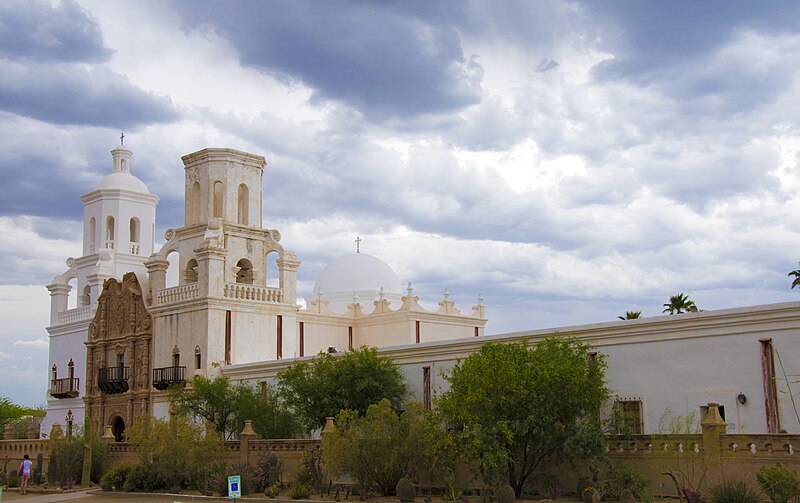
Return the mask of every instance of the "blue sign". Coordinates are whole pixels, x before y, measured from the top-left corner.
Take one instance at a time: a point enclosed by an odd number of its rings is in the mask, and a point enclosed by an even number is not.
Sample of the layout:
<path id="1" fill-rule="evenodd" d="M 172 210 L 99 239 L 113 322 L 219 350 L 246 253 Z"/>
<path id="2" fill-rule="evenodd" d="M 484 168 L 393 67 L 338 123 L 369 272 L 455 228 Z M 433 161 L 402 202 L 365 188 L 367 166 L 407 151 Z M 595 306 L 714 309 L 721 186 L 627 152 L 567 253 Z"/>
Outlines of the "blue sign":
<path id="1" fill-rule="evenodd" d="M 228 476 L 228 498 L 232 499 L 241 498 L 241 477 L 238 475 Z"/>

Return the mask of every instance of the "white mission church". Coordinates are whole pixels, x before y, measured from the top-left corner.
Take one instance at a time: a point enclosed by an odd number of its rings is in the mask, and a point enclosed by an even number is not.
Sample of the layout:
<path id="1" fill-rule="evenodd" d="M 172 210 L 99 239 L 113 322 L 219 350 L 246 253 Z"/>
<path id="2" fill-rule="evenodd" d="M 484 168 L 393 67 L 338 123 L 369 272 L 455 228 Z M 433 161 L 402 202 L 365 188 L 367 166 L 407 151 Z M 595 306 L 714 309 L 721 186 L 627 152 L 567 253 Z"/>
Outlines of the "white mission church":
<path id="1" fill-rule="evenodd" d="M 184 226 L 166 231 L 166 244 L 155 250 L 155 212 L 158 199 L 131 171 L 132 150 L 120 145 L 112 150 L 112 171 L 84 196 L 83 256 L 67 259 L 67 270 L 47 286 L 51 294 L 49 377 L 46 415 L 41 431 L 48 434 L 53 424 L 88 423 L 101 432 L 108 428 L 119 439 L 142 412 L 161 417 L 168 415 L 167 387 L 184 383 L 194 375 L 218 376 L 253 382 L 269 380 L 299 358 L 310 358 L 319 352 L 370 345 L 394 359 L 406 375 L 415 399 L 430 407 L 432 394 L 447 386 L 440 373 L 487 341 L 535 340 L 555 334 L 568 334 L 586 340 L 608 360 L 607 378 L 633 432 L 655 433 L 666 410 L 674 415 L 701 414 L 706 403 L 718 402 L 730 433 L 800 433 L 800 426 L 789 390 L 800 371 L 800 302 L 794 302 L 485 336 L 486 316 L 482 298 L 463 312 L 445 294 L 434 312 L 422 308 L 410 285 L 404 288 L 389 264 L 362 252 L 341 257 L 322 270 L 302 309 L 298 304 L 296 273 L 302 262 L 281 241 L 280 231 L 262 227 L 264 157 L 231 149 L 209 148 L 184 156 L 185 184 Z M 177 286 L 167 286 L 167 270 L 177 268 Z"/>

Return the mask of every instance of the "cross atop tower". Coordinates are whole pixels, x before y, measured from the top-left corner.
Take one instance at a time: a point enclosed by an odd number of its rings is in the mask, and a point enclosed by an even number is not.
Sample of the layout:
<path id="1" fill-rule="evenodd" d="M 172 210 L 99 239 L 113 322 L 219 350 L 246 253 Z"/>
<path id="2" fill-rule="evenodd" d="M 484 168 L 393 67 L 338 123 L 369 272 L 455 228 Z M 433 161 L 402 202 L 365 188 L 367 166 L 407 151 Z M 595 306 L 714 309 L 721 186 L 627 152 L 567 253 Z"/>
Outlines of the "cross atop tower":
<path id="1" fill-rule="evenodd" d="M 124 131 L 121 131 L 120 141 L 121 141 L 120 145 L 124 145 L 124 140 L 125 134 L 124 136 Z"/>
<path id="2" fill-rule="evenodd" d="M 362 240 L 361 238 L 357 236 L 357 237 L 355 240 L 355 242 L 357 246 L 357 253 L 360 253 L 360 244 Z"/>

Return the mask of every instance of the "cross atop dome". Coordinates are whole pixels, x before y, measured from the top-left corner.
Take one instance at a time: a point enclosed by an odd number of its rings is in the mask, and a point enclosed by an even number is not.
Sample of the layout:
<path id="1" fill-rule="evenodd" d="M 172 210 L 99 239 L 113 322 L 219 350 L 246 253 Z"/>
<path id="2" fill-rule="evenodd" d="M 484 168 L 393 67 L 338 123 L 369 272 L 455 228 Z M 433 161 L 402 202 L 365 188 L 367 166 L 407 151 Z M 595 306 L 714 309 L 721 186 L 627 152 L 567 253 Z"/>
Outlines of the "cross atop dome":
<path id="1" fill-rule="evenodd" d="M 356 243 L 357 247 L 356 253 L 360 253 L 360 244 L 362 241 L 362 240 L 358 235 L 354 242 Z"/>

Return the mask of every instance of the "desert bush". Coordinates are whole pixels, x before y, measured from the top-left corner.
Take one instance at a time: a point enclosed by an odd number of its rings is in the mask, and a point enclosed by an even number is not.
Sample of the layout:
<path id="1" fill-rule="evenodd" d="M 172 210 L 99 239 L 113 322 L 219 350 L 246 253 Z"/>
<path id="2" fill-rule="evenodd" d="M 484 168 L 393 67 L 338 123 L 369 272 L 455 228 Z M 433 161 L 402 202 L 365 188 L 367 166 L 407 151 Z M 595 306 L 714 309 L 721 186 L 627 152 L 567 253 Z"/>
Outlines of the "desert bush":
<path id="1" fill-rule="evenodd" d="M 255 466 L 254 481 L 254 492 L 263 492 L 277 483 L 280 488 L 282 484 L 283 465 L 278 456 L 275 452 L 268 452 L 261 455 L 258 459 Z"/>
<path id="2" fill-rule="evenodd" d="M 419 404 L 409 404 L 401 415 L 393 409 L 390 401 L 385 399 L 368 407 L 365 417 L 360 417 L 357 411 L 347 410 L 341 411 L 337 418 L 337 429 L 323 437 L 323 455 L 328 467 L 337 474 L 349 474 L 358 485 L 366 490 L 376 489 L 385 496 L 394 494 L 397 483 L 401 478 L 410 474 L 416 467 L 424 464 L 427 445 L 425 445 L 425 431 L 429 426 L 425 412 Z"/>
<path id="3" fill-rule="evenodd" d="M 238 475 L 241 477 L 240 486 L 242 496 L 253 493 L 258 487 L 258 469 L 252 465 L 244 463 L 235 463 L 226 469 L 219 472 L 216 478 L 216 482 L 215 487 L 218 493 L 224 496 L 228 496 L 228 476 Z"/>
<path id="4" fill-rule="evenodd" d="M 725 480 L 709 488 L 706 494 L 706 499 L 708 503 L 758 503 L 759 499 L 759 494 L 752 484 L 743 480 Z"/>
<path id="5" fill-rule="evenodd" d="M 204 428 L 191 422 L 188 418 L 180 416 L 171 416 L 167 422 L 148 415 L 138 416 L 136 423 L 128 431 L 130 442 L 136 449 L 140 459 L 140 464 L 153 466 L 163 480 L 154 481 L 159 486 L 170 489 L 188 487 L 194 487 L 206 492 L 209 481 L 213 481 L 220 468 L 219 460 L 223 450 L 222 442 L 219 436 L 214 434 L 206 435 Z"/>
<path id="6" fill-rule="evenodd" d="M 800 483 L 797 472 L 792 471 L 778 463 L 777 465 L 770 467 L 761 467 L 756 474 L 757 481 L 762 490 L 770 499 L 774 503 L 786 503 L 792 499 L 800 497 Z"/>
<path id="7" fill-rule="evenodd" d="M 6 483 L 9 488 L 20 487 L 21 481 L 21 480 L 18 474 L 14 472 L 13 472 L 6 478 Z"/>
<path id="8" fill-rule="evenodd" d="M 116 465 L 103 475 L 100 480 L 100 486 L 104 491 L 115 490 L 122 490 L 129 473 L 134 468 L 134 464 L 124 464 Z"/>
<path id="9" fill-rule="evenodd" d="M 167 487 L 158 469 L 154 464 L 147 462 L 143 462 L 133 466 L 127 475 L 123 484 L 122 489 L 127 492 L 139 491 L 148 492 L 158 489 L 163 489 Z"/>
<path id="10" fill-rule="evenodd" d="M 603 487 L 604 493 L 607 497 L 615 499 L 621 499 L 626 490 L 630 492 L 633 497 L 644 502 L 650 502 L 653 498 L 653 494 L 651 481 L 643 474 L 638 470 L 632 467 L 623 467 L 611 468 L 608 473 L 604 482 Z"/>

